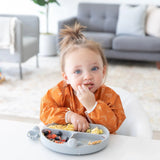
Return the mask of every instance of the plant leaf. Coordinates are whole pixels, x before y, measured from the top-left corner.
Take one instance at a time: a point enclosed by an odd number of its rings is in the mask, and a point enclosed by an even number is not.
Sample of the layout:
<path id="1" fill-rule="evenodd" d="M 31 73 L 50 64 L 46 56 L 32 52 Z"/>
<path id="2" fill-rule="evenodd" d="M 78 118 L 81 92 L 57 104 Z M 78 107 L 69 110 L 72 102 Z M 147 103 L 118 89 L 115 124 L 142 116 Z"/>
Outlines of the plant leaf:
<path id="1" fill-rule="evenodd" d="M 43 6 L 47 5 L 46 4 L 46 1 L 44 0 L 31 0 L 38 5 Z"/>
<path id="2" fill-rule="evenodd" d="M 51 3 L 57 3 L 55 4 L 60 5 L 58 1 L 56 0 L 47 0 L 49 1 L 43 0 L 31 0 L 38 5 L 42 6 L 46 6 L 44 5 Z"/>
<path id="3" fill-rule="evenodd" d="M 60 3 L 56 0 L 49 0 L 48 3 L 57 3 L 55 4 L 60 5 Z"/>

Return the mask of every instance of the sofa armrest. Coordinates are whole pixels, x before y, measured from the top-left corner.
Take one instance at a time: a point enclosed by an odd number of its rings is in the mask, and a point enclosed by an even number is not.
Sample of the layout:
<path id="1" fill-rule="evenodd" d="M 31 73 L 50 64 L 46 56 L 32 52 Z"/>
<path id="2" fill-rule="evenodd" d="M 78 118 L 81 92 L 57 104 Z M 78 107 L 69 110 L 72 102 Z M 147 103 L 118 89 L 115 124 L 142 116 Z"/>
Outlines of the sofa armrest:
<path id="1" fill-rule="evenodd" d="M 25 15 L 21 16 L 18 16 L 18 17 L 21 21 L 23 25 L 23 35 L 26 36 L 30 36 L 37 37 L 39 40 L 39 32 L 40 34 L 39 28 L 40 24 L 39 26 L 39 20 L 38 16 L 28 15 L 23 16 Z"/>
<path id="2" fill-rule="evenodd" d="M 0 14 L 0 16 L 7 17 L 16 17 L 21 21 L 23 29 L 23 33 L 22 31 L 23 36 L 28 36 L 39 37 L 39 17 L 34 15 L 25 15 L 9 14 Z"/>
<path id="3" fill-rule="evenodd" d="M 16 30 L 16 40 L 15 49 L 15 53 L 18 54 L 22 53 L 23 41 L 23 37 L 32 37 L 36 38 L 37 44 L 39 44 L 39 17 L 34 15 L 25 15 L 9 14 L 0 14 L 0 16 L 7 17 L 17 17 L 18 21 L 17 19 Z M 22 56 L 21 54 L 20 56 Z"/>

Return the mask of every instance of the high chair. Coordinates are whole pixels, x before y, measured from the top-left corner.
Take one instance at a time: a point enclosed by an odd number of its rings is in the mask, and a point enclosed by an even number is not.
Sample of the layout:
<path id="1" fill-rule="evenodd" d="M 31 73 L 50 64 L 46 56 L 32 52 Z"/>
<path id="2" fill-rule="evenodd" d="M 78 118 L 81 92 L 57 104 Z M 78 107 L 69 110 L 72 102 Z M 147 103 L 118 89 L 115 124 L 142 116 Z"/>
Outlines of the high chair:
<path id="1" fill-rule="evenodd" d="M 152 130 L 148 115 L 147 114 L 142 107 L 140 101 L 133 95 L 127 91 L 123 89 L 109 86 L 120 96 L 122 102 L 123 108 L 124 106 L 124 111 L 126 115 L 126 119 L 117 131 L 116 133 L 122 135 L 132 136 L 139 137 L 152 138 Z"/>

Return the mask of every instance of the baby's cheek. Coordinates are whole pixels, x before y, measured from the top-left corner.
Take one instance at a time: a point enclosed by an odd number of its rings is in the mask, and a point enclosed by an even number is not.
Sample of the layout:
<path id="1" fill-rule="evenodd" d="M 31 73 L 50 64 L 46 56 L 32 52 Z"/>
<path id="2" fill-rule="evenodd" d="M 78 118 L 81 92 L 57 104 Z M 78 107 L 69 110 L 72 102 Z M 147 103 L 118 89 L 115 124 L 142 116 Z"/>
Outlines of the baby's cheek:
<path id="1" fill-rule="evenodd" d="M 83 84 L 79 83 L 74 84 L 76 85 L 76 89 L 78 89 L 78 86 L 81 86 Z"/>

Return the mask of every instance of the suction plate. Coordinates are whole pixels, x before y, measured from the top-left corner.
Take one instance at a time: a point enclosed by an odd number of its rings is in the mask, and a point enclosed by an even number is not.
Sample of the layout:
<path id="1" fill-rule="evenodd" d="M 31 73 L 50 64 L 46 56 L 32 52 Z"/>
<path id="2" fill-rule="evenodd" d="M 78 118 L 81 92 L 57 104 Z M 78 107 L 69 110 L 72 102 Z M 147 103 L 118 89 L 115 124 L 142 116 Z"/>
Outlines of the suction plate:
<path id="1" fill-rule="evenodd" d="M 40 139 L 42 144 L 49 149 L 53 151 L 63 153 L 65 154 L 78 155 L 90 154 L 101 150 L 105 148 L 108 144 L 109 138 L 109 133 L 108 129 L 101 125 L 94 124 L 90 124 L 90 128 L 93 129 L 97 127 L 99 128 L 97 129 L 102 129 L 104 133 L 102 134 L 94 134 L 82 132 L 70 131 L 55 129 L 48 128 L 49 125 L 45 127 L 40 131 Z M 62 134 L 61 138 L 64 139 L 69 138 L 67 142 L 65 142 L 62 144 L 56 143 L 53 141 L 47 138 L 42 131 L 43 131 L 43 129 L 47 129 L 51 130 L 51 133 L 54 134 L 58 134 L 60 130 L 62 133 Z M 94 144 L 89 145 L 88 143 L 89 141 L 94 143 L 95 142 L 99 141 L 100 139 L 100 143 Z"/>

